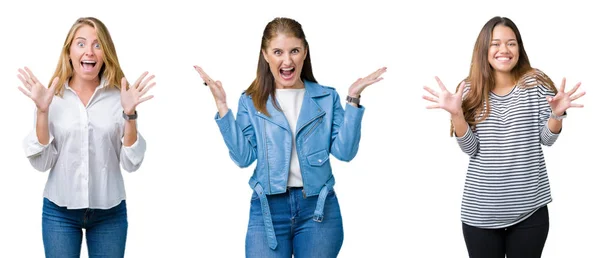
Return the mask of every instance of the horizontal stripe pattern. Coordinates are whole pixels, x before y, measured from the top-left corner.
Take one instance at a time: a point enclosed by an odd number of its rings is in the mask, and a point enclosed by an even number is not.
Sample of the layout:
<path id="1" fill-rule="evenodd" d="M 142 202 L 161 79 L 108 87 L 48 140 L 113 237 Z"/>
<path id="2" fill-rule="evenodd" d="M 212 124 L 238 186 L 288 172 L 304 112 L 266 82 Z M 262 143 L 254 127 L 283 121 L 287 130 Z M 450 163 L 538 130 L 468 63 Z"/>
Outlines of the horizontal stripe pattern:
<path id="1" fill-rule="evenodd" d="M 525 219 L 539 208 L 552 200 L 542 145 L 551 146 L 559 136 L 550 131 L 547 124 L 551 110 L 545 96 L 555 96 L 550 89 L 538 83 L 537 86 L 525 87 L 518 85 L 508 94 L 500 96 L 490 92 L 490 113 L 487 119 L 476 125 L 475 129 L 469 128 L 464 136 L 456 138 L 461 150 L 470 156 L 462 200 L 461 215 L 462 221 L 469 225 L 482 228 L 501 228 L 513 225 Z M 526 84 L 531 85 L 536 80 L 532 77 Z M 468 84 L 464 92 L 469 90 Z"/>

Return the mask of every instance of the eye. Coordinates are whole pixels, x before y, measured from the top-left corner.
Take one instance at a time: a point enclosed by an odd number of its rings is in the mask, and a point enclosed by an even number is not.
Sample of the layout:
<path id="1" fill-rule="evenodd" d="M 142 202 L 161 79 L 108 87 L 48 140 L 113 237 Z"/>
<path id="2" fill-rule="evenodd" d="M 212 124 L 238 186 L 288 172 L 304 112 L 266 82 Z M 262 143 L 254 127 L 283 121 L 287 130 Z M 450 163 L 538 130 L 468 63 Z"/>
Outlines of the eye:
<path id="1" fill-rule="evenodd" d="M 280 50 L 275 50 L 274 53 L 276 55 L 281 55 L 282 51 Z"/>
<path id="2" fill-rule="evenodd" d="M 512 42 L 508 44 L 510 45 L 508 46 L 516 46 L 518 45 L 514 42 Z"/>
<path id="3" fill-rule="evenodd" d="M 499 43 L 495 42 L 491 43 L 491 46 L 495 46 L 496 47 L 500 45 Z"/>
<path id="4" fill-rule="evenodd" d="M 97 49 L 100 49 L 100 45 L 101 44 L 97 43 L 93 46 Z"/>
<path id="5" fill-rule="evenodd" d="M 295 54 L 299 53 L 299 49 L 294 49 L 291 51 L 294 55 Z"/>
<path id="6" fill-rule="evenodd" d="M 77 46 L 82 47 L 84 47 L 84 43 L 83 42 L 79 42 L 78 41 Z"/>

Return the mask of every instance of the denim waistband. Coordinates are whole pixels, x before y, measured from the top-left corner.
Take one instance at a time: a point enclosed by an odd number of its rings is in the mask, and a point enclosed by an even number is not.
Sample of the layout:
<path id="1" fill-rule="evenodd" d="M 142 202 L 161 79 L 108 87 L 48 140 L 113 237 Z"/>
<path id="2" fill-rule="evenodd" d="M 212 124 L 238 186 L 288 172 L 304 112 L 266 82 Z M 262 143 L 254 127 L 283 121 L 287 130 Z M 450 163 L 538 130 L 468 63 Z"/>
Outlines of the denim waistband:
<path id="1" fill-rule="evenodd" d="M 261 185 L 258 183 L 254 186 L 254 190 L 259 197 L 261 205 L 262 216 L 264 221 L 268 244 L 270 248 L 274 250 L 277 246 L 277 241 L 276 236 L 273 225 L 269 206 L 267 197 Z M 320 193 L 319 193 L 315 211 L 313 216 L 313 220 L 317 222 L 322 222 L 324 215 L 324 209 L 325 201 L 329 191 L 328 185 L 324 185 L 321 189 Z"/>

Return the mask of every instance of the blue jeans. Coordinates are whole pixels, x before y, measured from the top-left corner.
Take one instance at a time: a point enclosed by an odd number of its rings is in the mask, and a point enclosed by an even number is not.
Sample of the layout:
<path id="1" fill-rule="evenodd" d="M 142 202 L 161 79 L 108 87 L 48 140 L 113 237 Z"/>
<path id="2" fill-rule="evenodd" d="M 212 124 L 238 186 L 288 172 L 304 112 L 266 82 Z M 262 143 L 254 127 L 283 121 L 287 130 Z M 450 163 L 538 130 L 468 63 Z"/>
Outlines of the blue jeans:
<path id="1" fill-rule="evenodd" d="M 79 258 L 81 249 L 82 239 L 82 229 L 86 229 L 86 242 L 88 249 L 88 254 L 90 258 L 111 258 L 124 257 L 126 239 L 128 224 L 125 200 L 115 207 L 106 210 L 98 209 L 70 209 L 58 206 L 46 198 L 44 198 L 43 206 L 42 225 L 43 239 L 46 258 Z"/>
<path id="2" fill-rule="evenodd" d="M 341 213 L 336 195 L 334 190 L 330 190 L 326 197 L 324 209 L 324 218 L 320 223 L 313 219 L 318 196 L 303 197 L 302 188 L 289 188 L 286 193 L 267 196 L 278 246 L 273 250 L 269 248 L 259 197 L 255 191 L 252 196 L 248 228 L 246 238 L 246 257 L 251 258 L 255 257 L 266 258 L 291 258 L 293 253 L 295 258 L 332 258 L 337 257 L 343 242 L 343 229 Z"/>

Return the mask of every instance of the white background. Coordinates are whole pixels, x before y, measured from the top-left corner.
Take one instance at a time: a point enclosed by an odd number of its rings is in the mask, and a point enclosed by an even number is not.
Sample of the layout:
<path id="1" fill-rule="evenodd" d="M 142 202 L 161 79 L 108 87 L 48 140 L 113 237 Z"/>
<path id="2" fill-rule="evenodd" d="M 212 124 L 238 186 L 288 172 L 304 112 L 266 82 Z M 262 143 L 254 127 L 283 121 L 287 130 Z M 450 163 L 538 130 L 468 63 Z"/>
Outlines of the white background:
<path id="1" fill-rule="evenodd" d="M 221 80 L 228 94 L 229 105 L 235 112 L 239 95 L 254 79 L 262 32 L 265 25 L 277 15 L 295 18 L 303 25 L 311 50 L 314 73 L 319 83 L 336 87 L 343 98 L 352 82 L 384 65 L 389 68 L 383 80 L 364 91 L 362 101 L 365 107 L 361 146 L 357 157 L 350 163 L 332 161 L 344 222 L 345 240 L 339 257 L 467 257 L 460 221 L 460 204 L 468 158 L 449 135 L 449 116 L 442 110 L 425 110 L 422 85 L 437 87 L 433 76 L 438 75 L 452 90 L 467 74 L 475 40 L 484 23 L 497 14 L 511 18 L 519 27 L 532 65 L 544 71 L 558 84 L 564 75 L 569 88 L 580 80 L 587 95 L 579 101 L 586 108 L 570 111 L 561 136 L 552 148 L 544 148 L 554 200 L 549 206 L 551 226 L 543 257 L 597 257 L 600 227 L 597 204 L 600 193 L 597 163 L 599 98 L 598 32 L 599 22 L 590 2 L 568 1 L 554 2 L 496 1 L 492 2 L 434 1 L 369 1 L 333 3 L 326 1 L 170 1 L 156 3 L 123 1 L 3 1 L 0 7 L 0 84 L 4 89 L 0 95 L 1 128 L 0 141 L 0 257 L 44 257 L 41 230 L 42 194 L 48 173 L 35 172 L 25 157 L 21 141 L 33 126 L 33 102 L 18 91 L 17 69 L 28 65 L 40 79 L 47 83 L 55 68 L 63 42 L 72 23 L 81 16 L 96 16 L 106 24 L 115 42 L 120 63 L 129 80 L 133 81 L 146 69 L 156 75 L 155 98 L 139 106 L 139 128 L 149 144 L 141 170 L 132 174 L 125 173 L 129 222 L 126 257 L 243 257 L 251 191 L 247 183 L 254 166 L 241 170 L 231 161 L 213 118 L 216 112 L 212 97 L 192 66 L 201 65 L 212 78 Z M 88 256 L 84 247 L 81 255 Z"/>

